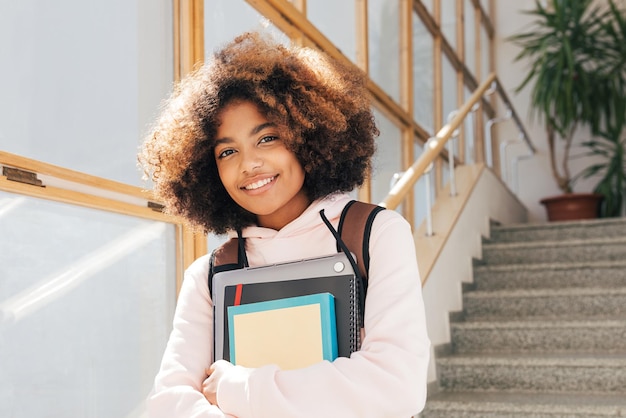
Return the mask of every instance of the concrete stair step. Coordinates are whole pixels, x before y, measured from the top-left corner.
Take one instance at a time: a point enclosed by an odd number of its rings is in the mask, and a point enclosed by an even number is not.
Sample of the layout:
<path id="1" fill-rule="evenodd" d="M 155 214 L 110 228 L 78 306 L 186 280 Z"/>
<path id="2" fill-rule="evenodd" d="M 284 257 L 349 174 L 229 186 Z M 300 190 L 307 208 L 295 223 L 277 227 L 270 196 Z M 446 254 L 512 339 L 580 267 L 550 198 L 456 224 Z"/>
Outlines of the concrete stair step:
<path id="1" fill-rule="evenodd" d="M 452 351 L 456 354 L 504 352 L 566 352 L 570 351 L 581 352 L 622 352 L 626 346 L 626 319 L 616 320 L 581 320 L 577 321 L 567 320 L 543 320 L 537 321 L 476 321 L 455 323 L 451 323 L 451 339 Z"/>
<path id="2" fill-rule="evenodd" d="M 487 243 L 483 244 L 482 258 L 480 262 L 484 265 L 549 263 L 578 262 L 609 261 L 620 261 L 626 259 L 626 236 L 617 238 L 598 238 L 582 240 L 552 241 L 513 243 Z"/>
<path id="3" fill-rule="evenodd" d="M 620 395 L 626 398 L 626 350 L 621 353 L 607 354 L 568 353 L 544 354 L 488 354 L 458 355 L 437 358 L 437 368 L 439 376 L 439 386 L 446 391 L 468 390 L 499 391 L 518 391 L 544 393 L 579 393 L 583 394 L 598 393 Z"/>
<path id="4" fill-rule="evenodd" d="M 604 238 L 614 237 L 616 238 L 626 236 L 626 219 L 622 218 L 608 218 L 601 219 L 577 221 L 557 222 L 526 224 L 501 226 L 492 224 L 490 231 L 490 236 L 489 241 L 506 242 L 551 241 L 575 239 Z"/>
<path id="5" fill-rule="evenodd" d="M 602 261 L 546 263 L 487 265 L 475 266 L 473 273 L 473 289 L 478 290 L 531 289 L 557 289 L 569 287 L 600 287 L 604 288 L 621 287 L 626 287 L 626 259 L 616 261 Z"/>
<path id="6" fill-rule="evenodd" d="M 430 395 L 426 403 L 425 410 L 420 414 L 420 418 L 562 418 L 590 418 L 613 417 L 626 417 L 626 398 L 620 394 L 616 395 L 604 394 L 561 394 L 557 393 L 547 394 L 516 392 L 503 393 L 499 392 L 471 391 L 473 392 L 443 392 Z"/>
<path id="7" fill-rule="evenodd" d="M 626 218 L 509 226 L 491 225 L 491 238 L 483 240 L 483 257 L 474 261 L 473 283 L 464 284 L 463 311 L 451 314 L 451 342 L 437 347 L 435 360 L 440 390 L 429 394 L 425 410 L 418 416 L 432 418 L 520 418 L 524 417 L 575 418 L 626 417 Z"/>
<path id="8" fill-rule="evenodd" d="M 605 317 L 626 318 L 626 287 L 609 289 L 605 288 L 581 288 L 510 290 L 490 291 L 475 291 L 465 293 L 463 297 L 464 315 L 466 319 L 493 318 L 511 318 L 520 319 L 536 317 L 561 318 L 568 318 L 572 319 L 581 318 Z"/>

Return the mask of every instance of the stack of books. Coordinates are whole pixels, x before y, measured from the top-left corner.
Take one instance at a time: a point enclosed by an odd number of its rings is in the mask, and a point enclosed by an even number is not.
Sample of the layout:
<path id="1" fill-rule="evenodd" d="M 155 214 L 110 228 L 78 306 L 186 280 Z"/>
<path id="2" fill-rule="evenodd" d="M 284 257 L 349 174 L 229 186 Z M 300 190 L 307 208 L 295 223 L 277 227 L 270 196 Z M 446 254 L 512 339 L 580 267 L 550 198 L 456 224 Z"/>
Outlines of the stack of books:
<path id="1" fill-rule="evenodd" d="M 234 270 L 217 273 L 213 276 L 214 324 L 215 358 L 228 360 L 235 364 L 252 368 L 274 363 L 284 370 L 302 368 L 324 360 L 332 361 L 339 356 L 347 357 L 359 348 L 361 321 L 359 302 L 359 281 L 345 254 L 339 253 L 330 256 L 272 265 Z"/>

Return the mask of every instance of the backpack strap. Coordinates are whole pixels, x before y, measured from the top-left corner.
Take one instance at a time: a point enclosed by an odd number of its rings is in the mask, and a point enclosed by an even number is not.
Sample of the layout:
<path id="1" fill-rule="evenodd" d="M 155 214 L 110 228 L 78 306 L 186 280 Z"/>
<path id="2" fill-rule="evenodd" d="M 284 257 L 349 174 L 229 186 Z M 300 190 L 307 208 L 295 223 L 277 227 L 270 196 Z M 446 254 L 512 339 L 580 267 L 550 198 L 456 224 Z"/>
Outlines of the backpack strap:
<path id="1" fill-rule="evenodd" d="M 210 295 L 212 295 L 212 278 L 215 273 L 248 267 L 248 262 L 245 250 L 245 241 L 240 230 L 237 230 L 237 237 L 232 238 L 214 250 L 210 258 L 208 282 Z"/>
<path id="2" fill-rule="evenodd" d="M 341 215 L 338 226 L 338 233 L 345 244 L 355 255 L 359 271 L 364 282 L 364 292 L 367 293 L 368 275 L 370 259 L 369 248 L 370 236 L 373 223 L 375 216 L 385 208 L 378 205 L 352 200 L 345 207 Z M 341 251 L 338 241 L 336 250 Z"/>
<path id="3" fill-rule="evenodd" d="M 367 291 L 369 263 L 370 259 L 369 250 L 370 235 L 373 222 L 376 215 L 385 208 L 372 204 L 351 200 L 344 208 L 341 214 L 337 230 L 339 238 L 337 242 L 337 251 L 341 252 L 340 240 L 344 242 L 346 247 L 356 256 L 356 263 L 363 283 L 364 295 Z M 241 231 L 237 231 L 238 237 L 232 238 L 213 251 L 210 259 L 208 283 L 211 296 L 212 294 L 212 278 L 215 273 L 249 267 L 245 251 L 245 240 L 242 236 Z"/>

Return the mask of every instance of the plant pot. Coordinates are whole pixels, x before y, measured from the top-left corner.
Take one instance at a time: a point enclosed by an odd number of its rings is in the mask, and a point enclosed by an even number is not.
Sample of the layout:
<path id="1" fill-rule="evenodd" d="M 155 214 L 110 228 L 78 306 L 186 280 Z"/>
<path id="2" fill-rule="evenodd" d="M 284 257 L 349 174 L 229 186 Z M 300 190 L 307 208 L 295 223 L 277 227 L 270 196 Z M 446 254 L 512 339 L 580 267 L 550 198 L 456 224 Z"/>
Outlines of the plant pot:
<path id="1" fill-rule="evenodd" d="M 582 193 L 570 193 L 557 196 L 545 198 L 539 202 L 545 206 L 547 213 L 548 221 L 563 221 L 572 220 L 593 219 L 598 217 L 600 204 L 604 197 L 600 194 Z"/>

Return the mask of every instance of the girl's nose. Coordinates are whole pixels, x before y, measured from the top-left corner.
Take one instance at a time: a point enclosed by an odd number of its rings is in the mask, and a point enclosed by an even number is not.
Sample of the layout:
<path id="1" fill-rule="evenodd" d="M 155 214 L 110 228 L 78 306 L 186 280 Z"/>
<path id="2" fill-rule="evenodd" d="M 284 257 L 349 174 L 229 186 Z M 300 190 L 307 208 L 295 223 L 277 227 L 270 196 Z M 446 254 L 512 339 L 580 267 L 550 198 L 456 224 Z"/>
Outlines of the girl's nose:
<path id="1" fill-rule="evenodd" d="M 252 173 L 260 169 L 263 165 L 263 161 L 260 155 L 255 151 L 246 151 L 243 156 L 241 165 L 243 173 Z"/>

